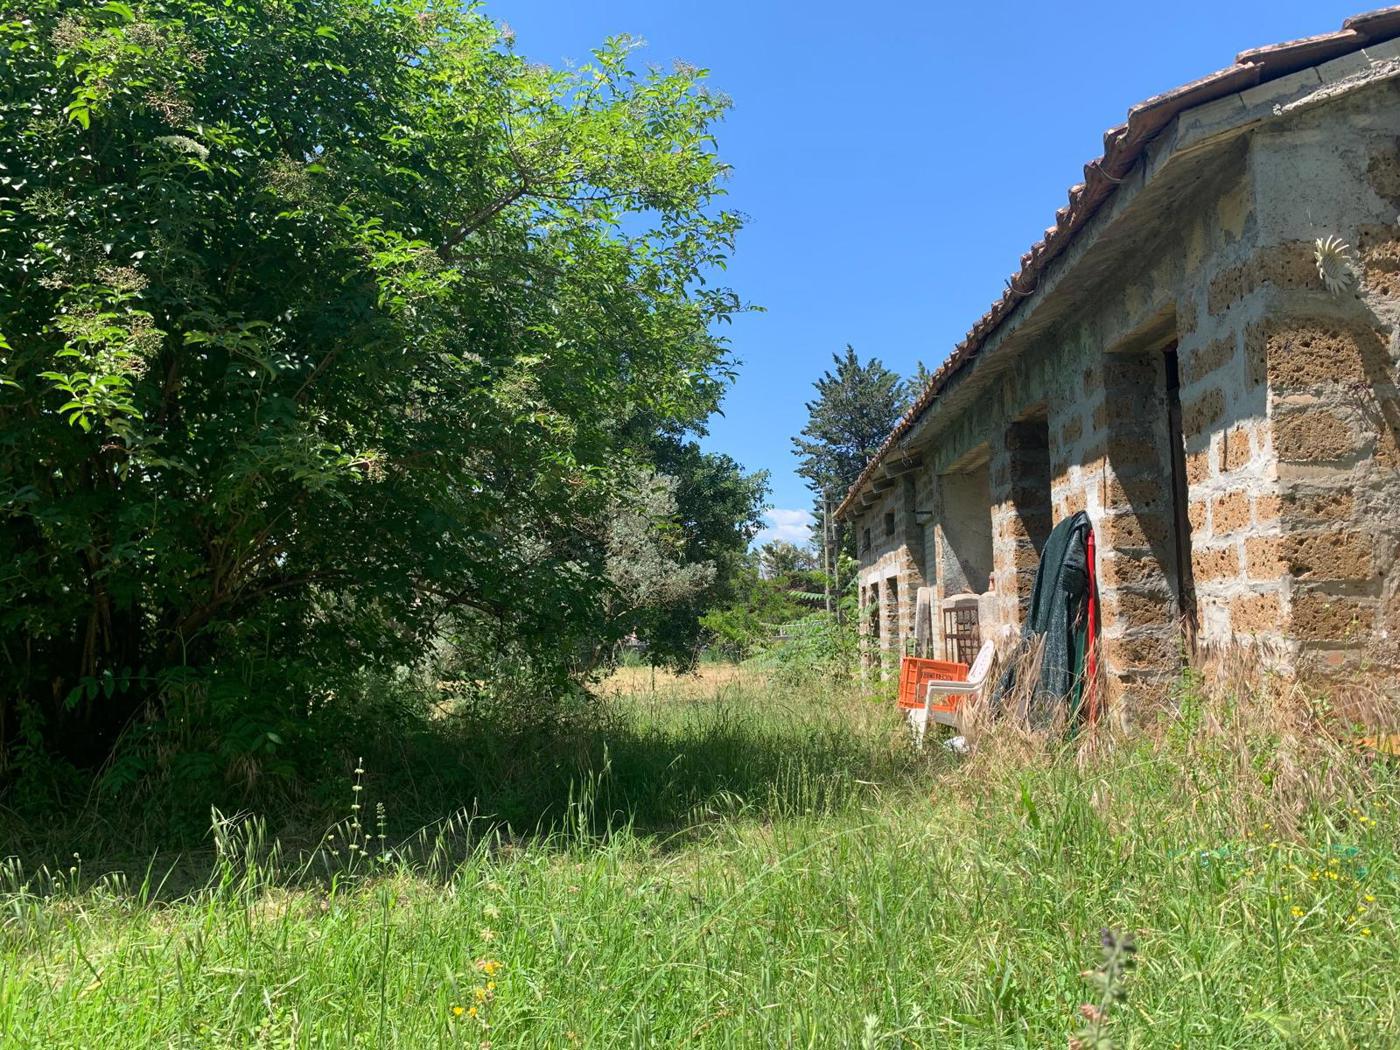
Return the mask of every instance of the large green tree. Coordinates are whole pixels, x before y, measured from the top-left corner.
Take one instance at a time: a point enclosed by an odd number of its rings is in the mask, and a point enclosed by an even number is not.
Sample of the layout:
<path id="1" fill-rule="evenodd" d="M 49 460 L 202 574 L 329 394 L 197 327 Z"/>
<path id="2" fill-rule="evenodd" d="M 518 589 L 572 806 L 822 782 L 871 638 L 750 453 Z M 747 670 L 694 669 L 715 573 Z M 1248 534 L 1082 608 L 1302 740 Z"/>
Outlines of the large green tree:
<path id="1" fill-rule="evenodd" d="M 343 695 L 346 676 L 413 662 L 446 630 L 469 639 L 479 657 L 519 652 L 556 677 L 572 669 L 609 629 L 608 520 L 655 458 L 637 431 L 684 435 L 711 414 L 732 373 L 715 328 L 741 307 L 733 292 L 704 282 L 729 253 L 740 220 L 721 206 L 725 171 L 711 135 L 726 106 L 691 68 L 637 72 L 624 38 L 567 73 L 524 61 L 500 28 L 471 7 L 425 0 L 134 0 L 86 5 L 37 0 L 0 10 L 0 561 L 0 743 L 12 755 L 56 750 L 85 763 L 103 760 L 121 734 L 147 728 L 224 763 L 265 761 L 308 714 Z M 735 492 L 727 541 L 741 550 L 754 512 Z"/>
<path id="2" fill-rule="evenodd" d="M 806 479 L 814 495 L 815 514 L 821 522 L 826 496 L 835 508 L 909 406 L 911 393 L 904 380 L 875 357 L 863 363 L 848 343 L 843 354 L 833 354 L 834 368 L 824 373 L 814 384 L 817 396 L 806 404 L 808 423 L 792 442 L 799 459 L 798 474 Z"/>
<path id="3" fill-rule="evenodd" d="M 749 542 L 762 526 L 761 510 L 768 492 L 767 472 L 746 473 L 737 462 L 725 454 L 704 452 L 695 441 L 660 434 L 649 443 L 648 458 L 663 477 L 673 479 L 674 510 L 668 535 L 678 561 L 688 565 L 709 565 L 714 570 L 705 585 L 648 608 L 636 615 L 635 631 L 646 642 L 649 660 L 681 667 L 692 666 L 709 637 L 700 620 L 706 611 L 733 598 L 741 584 L 738 578 Z"/>

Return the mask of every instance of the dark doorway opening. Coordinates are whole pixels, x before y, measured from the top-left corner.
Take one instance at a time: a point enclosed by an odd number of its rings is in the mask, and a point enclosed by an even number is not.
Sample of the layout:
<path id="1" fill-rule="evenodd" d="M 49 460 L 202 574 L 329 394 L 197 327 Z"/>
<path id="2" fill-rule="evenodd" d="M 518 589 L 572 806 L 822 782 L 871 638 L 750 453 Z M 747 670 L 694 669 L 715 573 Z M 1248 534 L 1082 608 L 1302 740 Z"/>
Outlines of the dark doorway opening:
<path id="1" fill-rule="evenodd" d="M 1192 574 L 1189 499 L 1180 375 L 1175 340 L 1161 331 L 1174 322 L 1169 317 L 1127 348 L 1105 354 L 1104 372 L 1107 468 L 1103 491 L 1105 522 L 1100 547 L 1114 559 L 1116 581 L 1106 589 L 1107 610 L 1133 644 L 1121 646 L 1115 674 L 1159 680 L 1177 671 L 1176 661 L 1191 656 L 1195 638 L 1196 604 Z"/>
<path id="2" fill-rule="evenodd" d="M 1045 406 L 1039 406 L 1011 425 L 1006 436 L 1010 471 L 1011 501 L 1015 510 L 1015 547 L 1016 587 L 1020 619 L 1023 624 L 1027 616 L 1039 560 L 1053 527 L 1052 486 L 1048 414 Z"/>
<path id="3" fill-rule="evenodd" d="M 1172 542 L 1175 559 L 1175 593 L 1188 651 L 1194 656 L 1198 631 L 1197 606 L 1192 568 L 1191 530 L 1189 514 L 1189 488 L 1186 470 L 1186 454 L 1182 418 L 1180 365 L 1177 345 L 1173 343 L 1166 348 L 1164 356 L 1168 438 L 1171 478 L 1171 511 Z"/>

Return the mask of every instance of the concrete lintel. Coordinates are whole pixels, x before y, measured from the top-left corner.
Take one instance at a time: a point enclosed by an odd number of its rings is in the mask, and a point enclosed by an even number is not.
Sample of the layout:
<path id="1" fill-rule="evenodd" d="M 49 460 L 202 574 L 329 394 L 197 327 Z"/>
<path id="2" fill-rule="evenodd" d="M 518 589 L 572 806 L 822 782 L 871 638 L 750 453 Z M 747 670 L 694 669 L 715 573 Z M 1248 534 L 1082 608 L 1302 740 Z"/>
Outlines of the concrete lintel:
<path id="1" fill-rule="evenodd" d="M 1221 98 L 1194 108 L 1179 115 L 1174 121 L 1175 131 L 1174 140 L 1171 144 L 1173 157 L 1238 128 L 1239 124 L 1246 118 L 1247 108 L 1240 93 L 1233 93 Z M 1159 168 L 1165 166 L 1169 158 L 1164 156 Z"/>
<path id="2" fill-rule="evenodd" d="M 1251 111 L 1262 105 L 1272 105 L 1280 103 L 1284 97 L 1296 97 L 1314 89 L 1323 82 L 1317 67 L 1309 67 L 1290 74 L 1241 91 L 1240 98 L 1247 111 Z"/>
<path id="3" fill-rule="evenodd" d="M 1392 39 L 1372 46 L 1368 46 L 1363 50 L 1368 60 L 1373 63 L 1381 63 L 1389 61 L 1400 60 L 1400 39 Z"/>
<path id="4" fill-rule="evenodd" d="M 1356 74 L 1369 70 L 1373 60 L 1364 49 L 1337 57 L 1316 67 L 1322 83 L 1333 83 L 1348 79 Z"/>
<path id="5" fill-rule="evenodd" d="M 882 465 L 882 472 L 884 476 L 893 478 L 901 476 L 917 469 L 923 465 L 923 455 L 921 451 L 899 454 L 893 452 L 887 453 Z"/>
<path id="6" fill-rule="evenodd" d="M 1368 67 L 1325 82 L 1311 91 L 1275 107 L 1273 115 L 1280 116 L 1287 115 L 1312 106 L 1323 104 L 1367 85 L 1400 78 L 1400 48 L 1395 56 L 1371 62 Z M 1382 45 L 1389 48 L 1391 44 Z"/>

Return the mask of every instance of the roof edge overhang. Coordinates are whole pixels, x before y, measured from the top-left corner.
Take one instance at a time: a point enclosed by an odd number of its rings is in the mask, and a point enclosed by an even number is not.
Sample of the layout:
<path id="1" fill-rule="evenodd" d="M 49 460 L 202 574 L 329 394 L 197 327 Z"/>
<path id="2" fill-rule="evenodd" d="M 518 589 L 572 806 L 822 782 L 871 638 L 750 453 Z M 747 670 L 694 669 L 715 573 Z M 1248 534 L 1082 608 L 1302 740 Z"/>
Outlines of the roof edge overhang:
<path id="1" fill-rule="evenodd" d="M 838 521 L 850 517 L 890 477 L 914 468 L 901 465 L 887 471 L 886 462 L 908 463 L 917 456 L 905 444 L 912 431 L 950 382 L 973 363 L 994 334 L 1016 314 L 1025 317 L 1054 290 L 1042 291 L 1042 279 L 1114 195 L 1164 177 L 1177 159 L 1241 134 L 1260 123 L 1306 104 L 1312 97 L 1322 102 L 1381 78 L 1400 75 L 1400 5 L 1350 17 L 1337 32 L 1239 52 L 1233 65 L 1140 103 L 1129 110 L 1127 122 L 1104 133 L 1104 154 L 1085 166 L 1085 181 L 1070 189 L 1068 204 L 1056 212 L 1056 222 L 1022 258 L 1019 271 L 1008 280 L 1005 293 L 976 323 L 939 368 L 848 491 L 835 512 Z"/>

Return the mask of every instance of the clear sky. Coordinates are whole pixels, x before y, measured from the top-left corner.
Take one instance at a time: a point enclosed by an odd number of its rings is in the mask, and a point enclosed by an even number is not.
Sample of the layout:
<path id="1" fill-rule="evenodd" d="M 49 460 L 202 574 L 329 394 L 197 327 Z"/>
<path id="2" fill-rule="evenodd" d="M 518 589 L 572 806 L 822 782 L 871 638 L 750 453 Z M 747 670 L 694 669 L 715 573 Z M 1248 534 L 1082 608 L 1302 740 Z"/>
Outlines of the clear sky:
<path id="1" fill-rule="evenodd" d="M 734 169 L 729 203 L 750 217 L 727 276 L 741 296 L 767 310 L 740 318 L 729 333 L 742 370 L 705 445 L 772 473 L 772 533 L 799 540 L 811 498 L 795 471 L 790 438 L 802 428 L 812 384 L 846 342 L 907 376 L 919 360 L 936 367 L 1001 291 L 1024 251 L 1044 233 L 1086 162 L 1102 153 L 1102 131 L 1122 121 L 1133 103 L 1232 63 L 1237 51 L 1335 30 L 1347 16 L 1369 9 L 1363 0 L 1179 0 L 1173 3 L 1046 2 L 962 3 L 806 0 L 489 0 L 486 11 L 516 29 L 518 52 L 546 63 L 583 62 L 605 36 L 625 32 L 646 40 L 638 59 L 664 65 L 680 59 L 711 70 L 710 85 L 734 98 L 734 108 L 719 132 L 720 154 Z"/>

